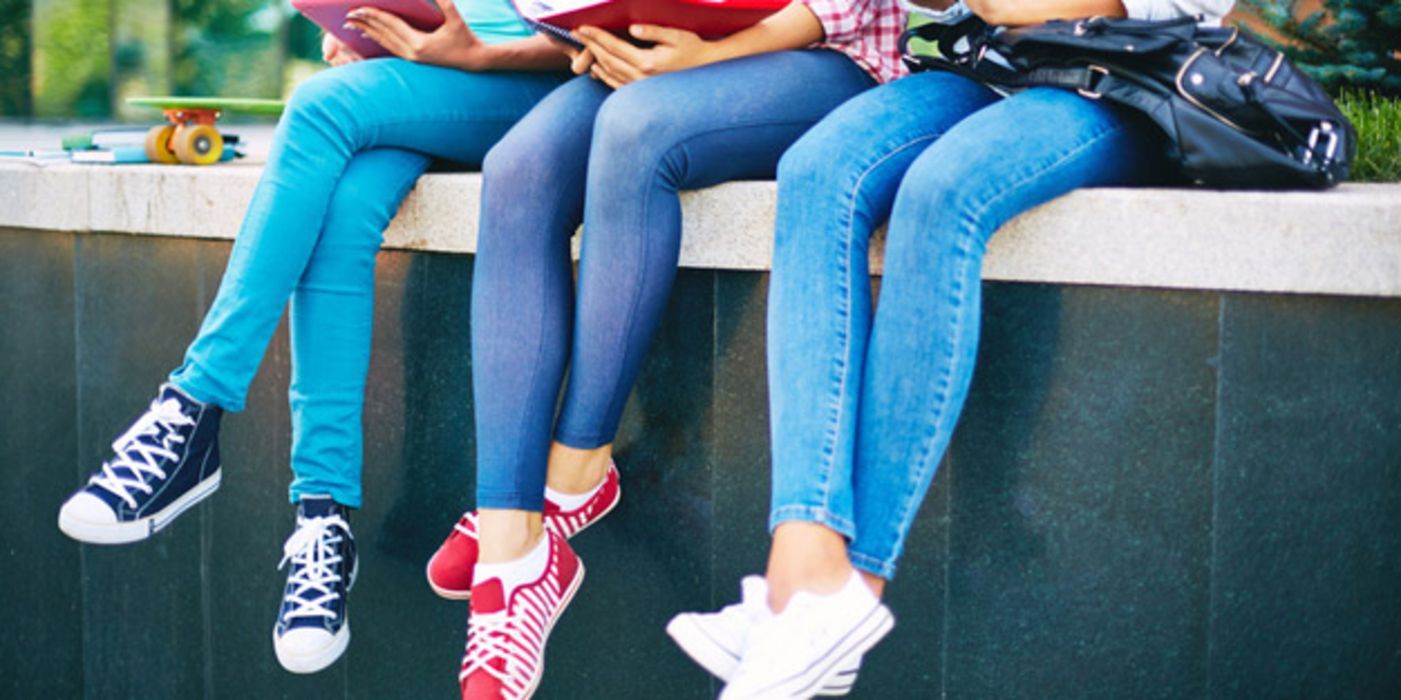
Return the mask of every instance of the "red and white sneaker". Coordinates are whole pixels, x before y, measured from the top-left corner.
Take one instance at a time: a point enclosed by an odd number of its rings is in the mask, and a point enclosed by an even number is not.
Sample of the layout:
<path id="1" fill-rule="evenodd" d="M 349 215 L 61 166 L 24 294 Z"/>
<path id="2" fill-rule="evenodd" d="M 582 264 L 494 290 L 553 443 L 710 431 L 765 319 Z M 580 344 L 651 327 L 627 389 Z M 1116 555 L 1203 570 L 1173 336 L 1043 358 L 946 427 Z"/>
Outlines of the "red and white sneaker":
<path id="1" fill-rule="evenodd" d="M 472 510 L 463 514 L 448 536 L 428 562 L 426 574 L 430 587 L 441 597 L 458 600 L 467 599 L 471 596 L 473 575 L 478 556 L 477 514 Z M 557 533 L 568 539 L 595 523 L 617 506 L 621 497 L 619 475 L 615 464 L 610 464 L 601 487 L 584 505 L 575 510 L 565 511 L 547 498 L 544 505 L 543 522 L 546 529 Z"/>
<path id="2" fill-rule="evenodd" d="M 524 700 L 534 693 L 543 675 L 545 646 L 553 627 L 577 591 L 584 577 L 584 566 L 563 537 L 547 530 L 548 559 L 542 574 L 533 582 L 521 583 L 506 591 L 500 578 L 489 578 L 473 586 L 466 649 L 459 676 L 463 700 Z"/>

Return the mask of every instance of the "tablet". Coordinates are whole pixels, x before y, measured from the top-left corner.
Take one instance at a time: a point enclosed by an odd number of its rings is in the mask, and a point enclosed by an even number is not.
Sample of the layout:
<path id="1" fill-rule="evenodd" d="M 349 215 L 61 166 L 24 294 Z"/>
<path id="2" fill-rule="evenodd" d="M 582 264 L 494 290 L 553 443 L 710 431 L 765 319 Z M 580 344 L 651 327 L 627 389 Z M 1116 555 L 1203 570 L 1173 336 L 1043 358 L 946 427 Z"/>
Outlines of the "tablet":
<path id="1" fill-rule="evenodd" d="M 292 0 L 292 6 L 313 22 L 335 37 L 361 56 L 367 58 L 386 56 L 391 54 L 377 43 L 354 30 L 344 28 L 347 13 L 355 8 L 372 7 L 397 15 L 415 28 L 424 31 L 433 31 L 445 21 L 442 13 L 432 0 Z"/>
<path id="2" fill-rule="evenodd" d="M 570 30 L 586 25 L 624 33 L 631 24 L 651 24 L 689 30 L 707 38 L 721 37 L 749 27 L 788 5 L 790 0 L 516 0 L 517 8 L 523 18 Z"/>

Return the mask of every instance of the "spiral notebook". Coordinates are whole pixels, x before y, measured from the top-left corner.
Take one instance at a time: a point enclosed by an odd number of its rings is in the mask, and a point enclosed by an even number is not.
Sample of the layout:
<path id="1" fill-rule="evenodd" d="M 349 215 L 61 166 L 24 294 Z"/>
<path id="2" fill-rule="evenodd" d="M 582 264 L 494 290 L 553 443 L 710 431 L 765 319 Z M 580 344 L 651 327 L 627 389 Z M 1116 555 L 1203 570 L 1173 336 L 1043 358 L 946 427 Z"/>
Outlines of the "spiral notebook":
<path id="1" fill-rule="evenodd" d="M 788 5 L 790 0 L 517 0 L 516 5 L 523 18 L 543 31 L 553 28 L 568 30 L 587 25 L 620 32 L 635 24 L 652 24 L 689 30 L 708 38 L 721 37 L 749 27 Z"/>

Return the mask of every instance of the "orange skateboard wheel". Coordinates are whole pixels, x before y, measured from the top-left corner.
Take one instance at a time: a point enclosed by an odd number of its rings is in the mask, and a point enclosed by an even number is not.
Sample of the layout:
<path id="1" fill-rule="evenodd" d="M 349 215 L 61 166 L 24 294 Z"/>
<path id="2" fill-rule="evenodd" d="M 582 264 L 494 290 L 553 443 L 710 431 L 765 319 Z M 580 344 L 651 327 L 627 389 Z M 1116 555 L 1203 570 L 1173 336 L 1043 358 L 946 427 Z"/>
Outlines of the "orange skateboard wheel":
<path id="1" fill-rule="evenodd" d="M 174 164 L 179 162 L 177 155 L 172 151 L 170 146 L 172 137 L 176 129 L 175 125 L 167 125 L 152 127 L 146 134 L 144 146 L 145 152 L 149 160 L 153 163 L 159 163 Z"/>
<path id="2" fill-rule="evenodd" d="M 223 151 L 223 137 L 216 128 L 208 124 L 182 124 L 176 128 L 172 141 L 174 152 L 180 162 L 192 165 L 207 165 L 215 163 L 221 159 Z"/>

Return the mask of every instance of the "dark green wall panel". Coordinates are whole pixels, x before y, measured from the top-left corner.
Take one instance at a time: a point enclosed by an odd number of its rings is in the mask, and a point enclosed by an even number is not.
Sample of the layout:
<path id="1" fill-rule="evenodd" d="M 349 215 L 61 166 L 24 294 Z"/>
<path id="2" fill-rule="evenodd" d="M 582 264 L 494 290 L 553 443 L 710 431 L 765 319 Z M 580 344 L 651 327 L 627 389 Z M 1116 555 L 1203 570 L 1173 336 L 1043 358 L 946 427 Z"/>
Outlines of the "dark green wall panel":
<path id="1" fill-rule="evenodd" d="M 1217 306 L 1213 295 L 1006 284 L 987 285 L 980 363 L 951 455 L 950 534 L 946 665 L 948 698 L 1149 697 L 1174 698 L 1200 696 L 1205 688 L 1211 501 L 1210 474 L 1215 376 L 1210 366 L 1217 344 Z"/>
<path id="2" fill-rule="evenodd" d="M 470 501 L 475 447 L 470 395 L 470 357 L 468 351 L 468 303 L 471 281 L 471 260 L 464 257 L 383 252 L 379 257 L 373 352 L 365 418 L 364 506 L 353 520 L 363 566 L 351 599 L 353 639 L 342 665 L 348 677 L 347 698 L 454 697 L 465 636 L 466 602 L 441 600 L 427 587 L 423 566 Z"/>
<path id="3" fill-rule="evenodd" d="M 82 236 L 77 239 L 77 296 L 78 463 L 72 467 L 73 487 L 80 485 L 110 453 L 110 442 L 140 416 L 171 369 L 180 364 L 186 339 L 193 337 L 203 314 L 202 263 L 212 249 L 209 244 L 183 240 L 145 246 L 140 239 L 122 236 Z M 126 546 L 82 546 L 83 568 L 85 695 L 90 698 L 189 698 L 206 694 L 210 639 L 203 620 L 212 601 L 206 597 L 208 579 L 222 568 L 209 560 L 209 505 L 195 508 L 150 541 Z"/>
<path id="4" fill-rule="evenodd" d="M 57 505 L 76 487 L 76 390 L 74 346 L 74 237 L 67 235 L 40 236 L 0 230 L 0 509 L 8 525 L 0 528 L 0 671 L 0 697 L 73 697 L 81 695 L 83 658 L 79 546 L 56 530 Z"/>
<path id="5" fill-rule="evenodd" d="M 225 414 L 220 440 L 223 473 L 220 490 L 205 503 L 208 536 L 206 572 L 210 602 L 204 624 L 207 629 L 209 654 L 207 669 L 213 698 L 252 698 L 343 697 L 346 671 L 340 666 L 312 676 L 293 675 L 283 670 L 272 653 L 271 636 L 286 571 L 277 570 L 283 542 L 293 529 L 293 511 L 287 503 L 288 463 L 291 430 L 287 399 L 288 367 L 286 319 L 271 339 L 261 370 L 250 387 L 244 412 Z M 198 297 L 204 310 L 211 304 L 223 274 L 230 246 L 224 243 L 211 243 L 204 246 Z M 182 347 L 194 337 L 169 336 L 169 344 Z M 183 518 L 172 527 L 186 526 Z"/>
<path id="6" fill-rule="evenodd" d="M 1401 302 L 1352 299 L 1315 299 L 1234 295 L 1225 298 L 1219 455 L 1215 477 L 1217 518 L 1213 578 L 1212 697 L 1268 697 L 1401 698 L 1401 323 Z"/>
<path id="7" fill-rule="evenodd" d="M 705 674 L 683 657 L 667 639 L 662 625 L 671 614 L 704 600 L 708 591 L 709 519 L 695 517 L 691 506 L 707 496 L 711 462 L 704 435 L 712 368 L 708 350 L 713 344 L 713 273 L 684 271 L 677 278 L 665 319 L 654 340 L 620 427 L 616 460 L 621 473 L 622 499 L 613 513 L 572 541 L 586 567 L 587 579 L 551 637 L 550 659 L 540 696 L 545 698 L 608 697 L 621 687 L 646 688 L 658 698 L 705 698 Z"/>
<path id="8" fill-rule="evenodd" d="M 853 698 L 1184 697 L 1401 697 L 1401 597 L 1401 402 L 1401 302 L 989 283 L 980 362 L 966 413 L 919 517 L 887 599 L 898 620 L 894 633 L 867 657 Z M 287 334 L 280 326 L 242 414 L 226 416 L 224 485 L 218 494 L 150 541 L 123 547 L 78 547 L 53 527 L 57 505 L 104 459 L 111 440 L 141 412 L 195 333 L 228 258 L 228 242 L 0 231 L 0 391 L 1 506 L 26 526 L 1 533 L 0 697 L 390 697 L 453 697 L 464 637 L 466 604 L 437 599 L 423 581 L 423 566 L 474 492 L 474 452 L 468 324 L 472 261 L 466 256 L 387 252 L 379 257 L 374 348 L 366 414 L 366 506 L 352 517 L 364 567 L 352 597 L 353 644 L 345 659 L 321 674 L 294 677 L 275 663 L 270 636 L 285 573 L 275 569 L 294 517 L 288 502 Z M 764 359 L 765 275 L 684 270 L 617 437 L 625 496 L 616 513 L 574 541 L 588 568 L 588 581 L 555 632 L 541 698 L 712 698 L 720 686 L 675 649 L 662 630 L 671 614 L 732 603 L 740 576 L 762 570 L 766 559 L 769 462 Z"/>

